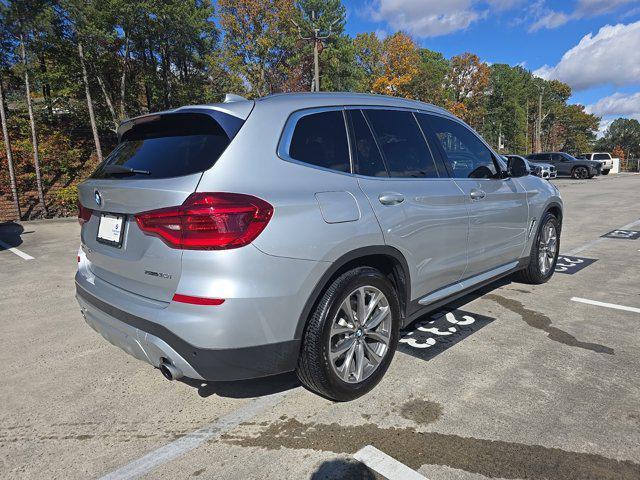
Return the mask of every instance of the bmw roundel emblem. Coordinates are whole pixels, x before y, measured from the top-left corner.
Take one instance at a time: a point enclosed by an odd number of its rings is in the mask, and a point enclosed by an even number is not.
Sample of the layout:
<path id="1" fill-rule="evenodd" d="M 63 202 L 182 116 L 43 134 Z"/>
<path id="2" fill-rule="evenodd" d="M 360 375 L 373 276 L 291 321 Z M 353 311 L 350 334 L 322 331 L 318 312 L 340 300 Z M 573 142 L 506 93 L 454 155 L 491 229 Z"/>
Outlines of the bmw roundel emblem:
<path id="1" fill-rule="evenodd" d="M 96 190 L 94 193 L 94 197 L 96 205 L 100 206 L 102 203 L 102 198 L 99 192 Z"/>

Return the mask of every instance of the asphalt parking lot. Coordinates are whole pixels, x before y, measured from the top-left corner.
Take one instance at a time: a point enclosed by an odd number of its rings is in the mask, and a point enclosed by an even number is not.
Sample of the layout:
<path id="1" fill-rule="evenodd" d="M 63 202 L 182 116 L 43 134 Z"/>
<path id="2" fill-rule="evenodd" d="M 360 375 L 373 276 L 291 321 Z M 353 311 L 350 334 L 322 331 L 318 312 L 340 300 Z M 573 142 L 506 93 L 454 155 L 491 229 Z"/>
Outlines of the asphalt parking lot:
<path id="1" fill-rule="evenodd" d="M 169 382 L 156 370 L 110 345 L 84 323 L 73 294 L 79 227 L 75 221 L 49 221 L 0 226 L 0 364 L 3 376 L 0 396 L 0 478 L 239 478 L 281 479 L 380 478 L 479 479 L 640 479 L 640 240 L 625 231 L 640 231 L 640 175 L 614 175 L 586 181 L 556 179 L 565 203 L 560 270 L 548 284 L 533 287 L 506 280 L 485 289 L 423 319 L 407 334 L 383 382 L 371 393 L 351 403 L 331 403 L 301 388 L 291 374 L 261 381 L 212 384 Z M 601 237 L 617 229 L 616 238 Z"/>

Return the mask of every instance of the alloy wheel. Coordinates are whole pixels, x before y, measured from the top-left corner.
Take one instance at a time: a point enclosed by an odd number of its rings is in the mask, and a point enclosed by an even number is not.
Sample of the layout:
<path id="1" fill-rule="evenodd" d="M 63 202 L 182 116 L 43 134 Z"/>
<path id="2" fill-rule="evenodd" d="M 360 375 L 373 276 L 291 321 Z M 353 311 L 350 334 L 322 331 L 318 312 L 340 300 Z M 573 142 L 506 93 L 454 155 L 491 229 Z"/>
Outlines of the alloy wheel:
<path id="1" fill-rule="evenodd" d="M 557 239 L 557 231 L 555 225 L 551 222 L 547 222 L 541 232 L 538 253 L 538 259 L 540 271 L 544 277 L 547 275 L 552 267 L 556 257 L 558 244 Z"/>
<path id="2" fill-rule="evenodd" d="M 588 176 L 588 172 L 586 168 L 582 167 L 577 167 L 576 170 L 576 177 L 579 179 L 586 179 Z"/>
<path id="3" fill-rule="evenodd" d="M 369 377 L 380 365 L 389 350 L 392 328 L 392 314 L 388 299 L 378 288 L 371 286 L 362 286 L 351 292 L 342 302 L 332 321 L 329 339 L 329 354 L 331 367 L 340 379 L 348 383 L 358 383 Z"/>

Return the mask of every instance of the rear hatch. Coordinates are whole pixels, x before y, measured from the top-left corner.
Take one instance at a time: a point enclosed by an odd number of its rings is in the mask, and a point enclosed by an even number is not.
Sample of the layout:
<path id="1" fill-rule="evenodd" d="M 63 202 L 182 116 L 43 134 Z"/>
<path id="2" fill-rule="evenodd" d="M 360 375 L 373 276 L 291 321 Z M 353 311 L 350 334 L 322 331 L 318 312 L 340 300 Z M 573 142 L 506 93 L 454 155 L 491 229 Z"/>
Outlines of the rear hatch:
<path id="1" fill-rule="evenodd" d="M 243 124 L 243 120 L 219 111 L 190 109 L 142 117 L 123 124 L 119 131 L 121 141 L 89 179 L 79 186 L 79 200 L 81 205 L 91 211 L 82 227 L 81 236 L 88 262 L 88 267 L 97 278 L 130 292 L 161 302 L 170 302 L 180 279 L 182 250 L 170 247 L 159 238 L 142 233 L 136 221 L 135 214 L 166 207 L 181 205 L 196 189 L 203 172 L 212 167 Z"/>

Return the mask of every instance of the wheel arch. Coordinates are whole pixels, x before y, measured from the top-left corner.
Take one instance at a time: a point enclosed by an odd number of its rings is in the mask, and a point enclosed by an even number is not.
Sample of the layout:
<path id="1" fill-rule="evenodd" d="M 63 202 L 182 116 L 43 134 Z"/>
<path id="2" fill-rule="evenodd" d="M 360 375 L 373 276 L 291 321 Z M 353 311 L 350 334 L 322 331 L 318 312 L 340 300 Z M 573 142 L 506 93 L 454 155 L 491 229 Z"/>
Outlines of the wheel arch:
<path id="1" fill-rule="evenodd" d="M 398 293 L 402 319 L 406 316 L 410 303 L 411 287 L 410 272 L 408 264 L 403 254 L 395 248 L 387 245 L 362 247 L 343 255 L 333 262 L 317 283 L 306 302 L 304 307 L 299 317 L 295 333 L 295 339 L 301 339 L 311 312 L 333 280 L 345 272 L 361 266 L 367 266 L 378 269 L 391 280 Z"/>
<path id="2" fill-rule="evenodd" d="M 550 202 L 545 208 L 544 213 L 548 213 L 547 212 L 551 213 L 557 218 L 560 225 L 560 228 L 562 228 L 563 212 L 563 210 L 562 205 L 557 202 Z"/>

